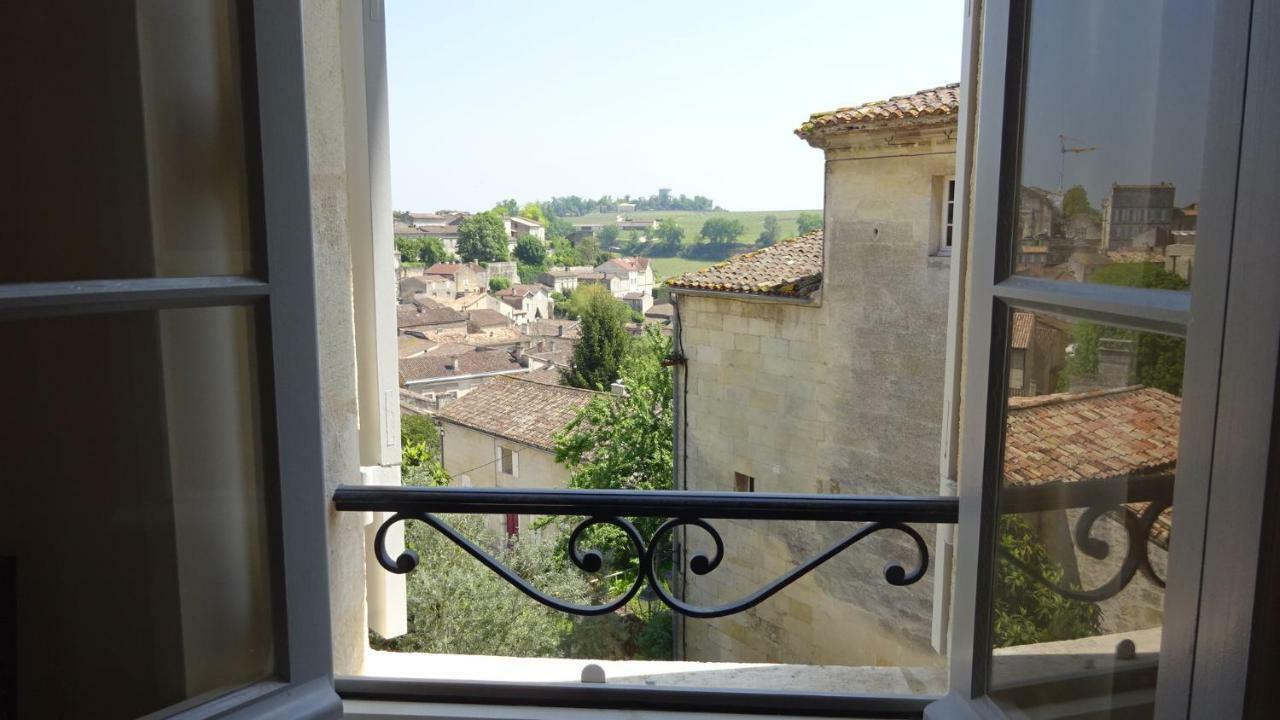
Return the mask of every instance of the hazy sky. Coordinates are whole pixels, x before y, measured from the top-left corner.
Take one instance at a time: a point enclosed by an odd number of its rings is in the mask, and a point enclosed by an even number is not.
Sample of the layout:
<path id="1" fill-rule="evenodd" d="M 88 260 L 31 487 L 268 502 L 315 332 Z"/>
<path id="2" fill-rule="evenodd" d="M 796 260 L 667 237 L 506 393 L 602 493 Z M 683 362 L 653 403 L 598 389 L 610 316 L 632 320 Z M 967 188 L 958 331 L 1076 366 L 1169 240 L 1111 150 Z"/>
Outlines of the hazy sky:
<path id="1" fill-rule="evenodd" d="M 732 211 L 822 207 L 822 154 L 791 134 L 813 112 L 902 94 L 959 80 L 963 0 L 651 0 L 641 3 L 605 3 L 585 1 L 387 0 L 386 14 L 394 208 L 407 210 L 486 209 L 500 199 L 541 200 L 554 195 L 650 195 L 663 186 L 688 195 L 703 194 Z"/>
<path id="2" fill-rule="evenodd" d="M 1032 12 L 1022 183 L 1056 190 L 1061 172 L 1063 189 L 1078 183 L 1085 187 L 1093 205 L 1098 208 L 1112 183 L 1135 184 L 1170 182 L 1176 186 L 1175 203 L 1180 206 L 1199 200 L 1207 107 L 1214 4 L 1199 0 L 1073 0 L 1069 2 L 1034 3 Z M 1097 147 L 1095 151 L 1062 156 L 1058 135 L 1067 134 L 1069 147 Z"/>

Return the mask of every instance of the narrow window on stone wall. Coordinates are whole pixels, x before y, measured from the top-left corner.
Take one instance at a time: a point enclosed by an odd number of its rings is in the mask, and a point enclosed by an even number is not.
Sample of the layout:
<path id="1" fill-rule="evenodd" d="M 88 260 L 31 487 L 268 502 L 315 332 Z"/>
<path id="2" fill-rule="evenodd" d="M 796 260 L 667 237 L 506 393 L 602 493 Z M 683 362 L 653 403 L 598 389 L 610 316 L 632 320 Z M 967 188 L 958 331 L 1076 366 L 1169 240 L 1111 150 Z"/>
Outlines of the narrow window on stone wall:
<path id="1" fill-rule="evenodd" d="M 941 233 L 939 244 L 939 255 L 949 255 L 952 247 L 955 215 L 954 209 L 955 199 L 955 178 L 946 178 L 944 182 L 940 221 Z"/>
<path id="2" fill-rule="evenodd" d="M 500 449 L 500 468 L 502 473 L 509 475 L 514 475 L 514 466 L 513 453 L 511 449 L 504 447 Z"/>
<path id="3" fill-rule="evenodd" d="M 755 478 L 736 471 L 734 475 L 735 492 L 755 492 L 754 484 Z"/>

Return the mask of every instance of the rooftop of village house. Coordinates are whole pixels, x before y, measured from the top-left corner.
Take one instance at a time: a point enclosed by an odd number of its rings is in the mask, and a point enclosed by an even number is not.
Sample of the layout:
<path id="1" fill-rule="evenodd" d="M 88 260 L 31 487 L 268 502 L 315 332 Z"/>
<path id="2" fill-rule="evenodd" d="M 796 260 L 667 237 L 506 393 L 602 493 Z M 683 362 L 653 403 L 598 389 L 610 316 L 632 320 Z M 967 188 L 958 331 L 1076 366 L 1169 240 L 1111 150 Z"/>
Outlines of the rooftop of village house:
<path id="1" fill-rule="evenodd" d="M 596 397 L 611 397 L 607 394 L 502 375 L 480 385 L 461 398 L 447 405 L 437 416 L 438 420 L 463 426 L 530 446 L 553 451 L 555 435 L 563 430 L 576 416 L 578 411 Z"/>
<path id="2" fill-rule="evenodd" d="M 501 372 L 516 372 L 524 369 L 520 362 L 510 352 L 499 350 L 481 350 L 472 347 L 467 353 L 445 354 L 428 353 L 399 360 L 399 372 L 404 381 L 425 380 Z"/>
<path id="3" fill-rule="evenodd" d="M 915 93 L 833 110 L 813 113 L 807 121 L 794 131 L 799 137 L 808 140 L 823 134 L 870 129 L 916 126 L 957 122 L 959 107 L 959 83 L 953 83 L 934 88 L 922 90 Z"/>
<path id="4" fill-rule="evenodd" d="M 821 286 L 823 255 L 823 231 L 819 230 L 792 239 L 781 241 L 765 248 L 742 254 L 710 267 L 678 276 L 667 281 L 666 285 L 676 290 L 707 291 L 790 298 L 808 298 Z"/>

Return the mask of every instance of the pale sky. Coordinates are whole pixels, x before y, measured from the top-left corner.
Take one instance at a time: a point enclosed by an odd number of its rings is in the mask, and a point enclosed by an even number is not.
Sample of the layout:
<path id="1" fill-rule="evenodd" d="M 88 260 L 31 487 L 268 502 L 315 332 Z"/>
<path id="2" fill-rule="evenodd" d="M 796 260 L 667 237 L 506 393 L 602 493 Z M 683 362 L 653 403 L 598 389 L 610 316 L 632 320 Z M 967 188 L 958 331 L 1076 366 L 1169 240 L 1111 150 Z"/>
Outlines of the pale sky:
<path id="1" fill-rule="evenodd" d="M 486 209 L 505 196 L 524 202 L 560 195 L 652 195 L 662 186 L 692 196 L 701 193 L 731 211 L 822 207 L 822 155 L 791 133 L 812 112 L 909 93 L 959 80 L 964 0 L 648 0 L 642 3 L 604 3 L 587 1 L 387 0 L 386 11 L 393 203 L 398 210 Z"/>

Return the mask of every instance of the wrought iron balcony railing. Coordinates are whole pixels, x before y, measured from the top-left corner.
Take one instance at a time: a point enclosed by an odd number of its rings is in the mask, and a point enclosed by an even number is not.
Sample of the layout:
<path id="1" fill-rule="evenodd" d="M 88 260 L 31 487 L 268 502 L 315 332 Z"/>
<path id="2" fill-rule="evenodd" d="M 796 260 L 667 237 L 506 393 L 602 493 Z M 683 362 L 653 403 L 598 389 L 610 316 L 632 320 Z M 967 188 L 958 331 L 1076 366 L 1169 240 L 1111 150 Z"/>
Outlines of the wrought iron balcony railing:
<path id="1" fill-rule="evenodd" d="M 900 497 L 724 493 L 720 492 L 537 489 L 533 490 L 364 486 L 342 486 L 335 491 L 334 504 L 338 510 L 395 513 L 380 525 L 373 548 L 379 563 L 389 572 L 408 573 L 418 566 L 418 556 L 410 549 L 392 558 L 386 547 L 386 530 L 396 523 L 414 519 L 430 526 L 527 595 L 549 607 L 576 615 L 598 615 L 618 610 L 638 594 L 646 582 L 654 596 L 677 613 L 696 618 L 722 617 L 754 607 L 837 555 L 871 535 L 883 532 L 900 533 L 910 539 L 916 555 L 911 569 L 891 562 L 884 569 L 884 580 L 894 586 L 908 586 L 922 579 L 929 566 L 929 546 L 912 524 L 956 524 L 959 506 L 955 497 Z M 710 557 L 699 554 L 687 557 L 687 568 L 698 576 L 713 572 L 724 558 L 725 544 L 712 520 L 760 520 L 854 522 L 863 523 L 850 534 L 750 595 L 729 603 L 712 606 L 691 605 L 673 596 L 659 579 L 660 548 L 678 527 L 693 526 L 707 532 L 715 546 Z M 584 517 L 568 535 L 567 556 L 577 568 L 590 573 L 601 570 L 605 560 L 599 551 L 579 547 L 584 531 L 597 525 L 611 525 L 625 533 L 640 569 L 629 588 L 621 595 L 601 605 L 576 605 L 546 595 L 437 516 L 443 514 L 511 514 Z M 649 538 L 644 537 L 631 518 L 658 518 L 664 520 Z"/>
<path id="2" fill-rule="evenodd" d="M 867 537 L 885 531 L 908 537 L 916 555 L 912 568 L 889 562 L 884 569 L 884 580 L 894 586 L 909 586 L 924 577 L 929 565 L 929 546 L 912 524 L 957 524 L 959 501 L 954 497 L 870 496 L 668 491 L 340 486 L 332 497 L 336 510 L 391 513 L 376 533 L 374 552 L 379 563 L 390 572 L 405 574 L 415 569 L 420 559 L 412 549 L 392 558 L 386 547 L 387 530 L 396 523 L 412 520 L 424 522 L 534 600 L 561 611 L 579 615 L 603 615 L 625 606 L 647 584 L 655 597 L 676 612 L 695 618 L 723 617 L 752 608 Z M 1126 544 L 1113 578 L 1096 588 L 1069 587 L 1049 580 L 1005 553 L 1007 559 L 1037 582 L 1068 598 L 1094 602 L 1114 597 L 1140 572 L 1161 588 L 1165 582 L 1154 569 L 1148 552 L 1150 542 L 1167 543 L 1173 479 L 1168 473 L 1128 478 L 1113 478 L 1005 489 L 1000 496 L 1002 513 L 1029 513 L 1080 509 L 1072 539 L 1078 551 L 1097 560 L 1108 558 L 1115 548 L 1093 534 L 1100 519 L 1111 516 L 1123 527 Z M 625 534 L 640 568 L 626 592 L 602 605 L 569 604 L 542 592 L 440 518 L 439 514 L 511 514 L 582 517 L 568 536 L 566 555 L 577 568 L 590 573 L 602 570 L 605 559 L 599 551 L 579 547 L 584 531 L 598 525 L 611 525 Z M 684 559 L 690 572 L 706 576 L 719 566 L 725 555 L 724 540 L 713 524 L 715 520 L 758 520 L 862 523 L 845 537 L 753 593 L 732 602 L 713 606 L 693 606 L 674 596 L 659 579 L 659 549 L 679 527 L 696 527 L 707 533 L 715 547 L 711 555 L 693 554 Z M 664 521 L 646 538 L 631 520 L 635 518 L 656 518 Z"/>

